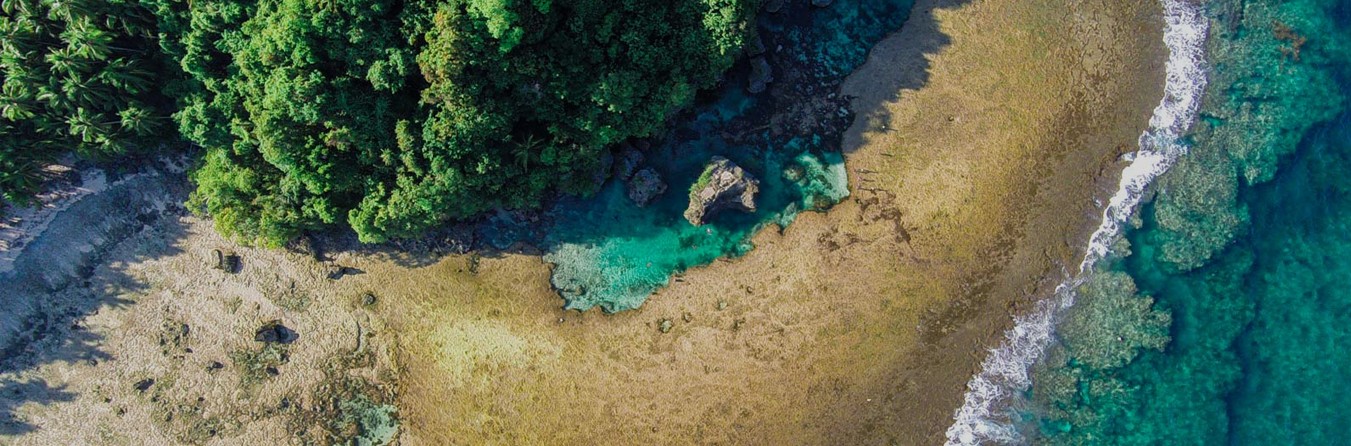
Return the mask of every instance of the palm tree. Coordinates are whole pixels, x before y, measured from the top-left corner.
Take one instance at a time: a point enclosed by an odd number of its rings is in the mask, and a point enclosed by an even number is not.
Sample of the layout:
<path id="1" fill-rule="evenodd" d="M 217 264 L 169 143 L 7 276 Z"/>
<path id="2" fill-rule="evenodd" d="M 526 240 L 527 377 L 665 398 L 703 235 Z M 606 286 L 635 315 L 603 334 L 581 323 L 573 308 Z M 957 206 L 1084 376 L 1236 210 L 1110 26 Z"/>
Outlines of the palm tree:
<path id="1" fill-rule="evenodd" d="M 33 108 L 33 104 L 23 96 L 9 94 L 9 92 L 5 92 L 0 95 L 0 117 L 14 121 L 22 121 L 34 117 L 35 113 Z"/>
<path id="2" fill-rule="evenodd" d="M 39 0 L 0 0 L 0 10 L 6 14 L 13 17 L 28 16 L 34 15 L 40 9 Z"/>
<path id="3" fill-rule="evenodd" d="M 102 82 L 111 87 L 125 91 L 125 93 L 133 95 L 138 94 L 148 89 L 150 85 L 149 79 L 152 73 L 138 68 L 133 61 L 123 58 L 117 58 L 107 64 L 98 76 Z"/>
<path id="4" fill-rule="evenodd" d="M 53 73 L 60 73 L 70 75 L 81 72 L 88 68 L 89 64 L 89 60 L 78 55 L 70 47 L 56 49 L 46 54 L 44 58 L 50 65 Z"/>
<path id="5" fill-rule="evenodd" d="M 146 136 L 154 132 L 158 126 L 158 119 L 150 109 L 134 102 L 119 112 L 121 129 L 142 136 Z"/>
<path id="6" fill-rule="evenodd" d="M 95 16 L 95 12 L 92 4 L 85 0 L 51 0 L 48 4 L 48 11 L 47 18 L 56 21 L 73 22 L 81 18 Z"/>
<path id="7" fill-rule="evenodd" d="M 59 36 L 67 45 L 66 49 L 76 55 L 93 60 L 103 60 L 109 55 L 112 37 L 108 32 L 93 25 L 90 19 L 86 17 L 69 23 L 64 31 Z"/>
<path id="8" fill-rule="evenodd" d="M 546 142 L 544 138 L 539 138 L 533 133 L 529 133 L 524 139 L 516 142 L 513 152 L 517 162 L 527 174 L 529 171 L 529 163 L 532 153 Z"/>
<path id="9" fill-rule="evenodd" d="M 91 78 L 78 75 L 71 75 L 61 81 L 61 90 L 69 99 L 71 103 L 77 106 L 84 106 L 100 108 L 110 108 L 105 105 L 114 100 L 103 84 Z"/>
<path id="10" fill-rule="evenodd" d="M 79 137 L 82 142 L 89 143 L 97 143 L 101 144 L 107 140 L 110 134 L 107 127 L 106 118 L 100 114 L 89 112 L 86 108 L 80 107 L 66 119 L 69 127 L 69 132 L 71 136 Z"/>

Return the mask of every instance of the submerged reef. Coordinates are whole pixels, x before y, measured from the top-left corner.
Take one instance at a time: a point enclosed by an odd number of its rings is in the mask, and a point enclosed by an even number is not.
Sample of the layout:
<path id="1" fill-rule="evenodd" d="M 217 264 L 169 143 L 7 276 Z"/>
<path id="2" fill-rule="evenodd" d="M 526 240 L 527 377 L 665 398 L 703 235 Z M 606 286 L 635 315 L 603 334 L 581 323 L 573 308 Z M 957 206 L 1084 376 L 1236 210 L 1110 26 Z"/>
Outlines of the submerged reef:
<path id="1" fill-rule="evenodd" d="M 1212 81 L 1187 155 L 1155 185 L 1156 199 L 1141 210 L 1135 228 L 1081 290 L 1080 304 L 1064 315 L 1057 344 L 1036 368 L 1024 429 L 1048 444 L 1192 444 L 1335 443 L 1350 434 L 1351 415 L 1341 409 L 1351 389 L 1343 383 L 1350 357 L 1341 346 L 1351 338 L 1346 278 L 1351 276 L 1351 246 L 1344 222 L 1351 220 L 1351 184 L 1343 174 L 1351 154 L 1351 116 L 1345 109 L 1351 90 L 1351 9 L 1343 0 L 1305 0 L 1279 3 L 1225 1 L 1210 3 Z"/>

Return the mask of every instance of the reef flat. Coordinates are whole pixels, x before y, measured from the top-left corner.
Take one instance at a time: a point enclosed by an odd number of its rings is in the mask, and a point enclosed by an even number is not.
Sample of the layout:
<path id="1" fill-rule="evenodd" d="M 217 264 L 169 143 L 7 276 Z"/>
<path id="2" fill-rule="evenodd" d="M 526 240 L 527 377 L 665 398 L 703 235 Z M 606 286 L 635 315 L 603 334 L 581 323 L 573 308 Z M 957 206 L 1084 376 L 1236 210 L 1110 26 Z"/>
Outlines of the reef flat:
<path id="1" fill-rule="evenodd" d="M 25 366 L 5 370 L 1 408 L 11 412 L 16 444 L 63 442 L 126 443 L 137 437 L 187 443 L 208 434 L 239 444 L 302 430 L 316 440 L 389 430 L 386 421 L 395 417 L 399 444 L 757 444 L 929 444 L 940 440 L 968 378 L 1015 313 L 1049 287 L 1047 277 L 1082 257 L 1080 242 L 1101 211 L 1093 202 L 1107 191 L 1162 91 L 1162 20 L 1154 1 L 918 1 L 900 30 L 877 43 L 864 64 L 840 88 L 856 117 L 840 144 L 851 193 L 825 213 L 804 213 L 781 231 L 759 230 L 744 256 L 684 270 L 636 310 L 610 314 L 564 310 L 541 254 L 506 250 L 447 254 L 421 252 L 414 244 L 296 253 L 239 248 L 211 232 L 209 222 L 166 207 L 125 233 L 82 235 L 59 243 L 101 239 L 78 276 L 57 293 L 33 291 L 23 299 L 48 299 L 60 315 L 50 325 L 71 328 L 34 345 Z M 256 340 L 257 330 L 276 318 L 300 336 L 282 347 Z M 212 269 L 217 249 L 239 256 L 238 272 Z M 95 217 L 70 214 L 70 227 Z"/>

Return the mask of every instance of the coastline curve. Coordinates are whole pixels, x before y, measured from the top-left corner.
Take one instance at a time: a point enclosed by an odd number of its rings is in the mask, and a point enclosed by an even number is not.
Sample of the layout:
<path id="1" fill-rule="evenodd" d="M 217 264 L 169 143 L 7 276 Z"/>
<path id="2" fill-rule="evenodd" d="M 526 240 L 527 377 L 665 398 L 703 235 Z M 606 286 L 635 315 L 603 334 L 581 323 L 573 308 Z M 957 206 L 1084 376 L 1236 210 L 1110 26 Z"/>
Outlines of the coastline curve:
<path id="1" fill-rule="evenodd" d="M 1078 272 L 1055 288 L 1053 295 L 1038 302 L 1031 312 L 1014 318 L 1014 324 L 998 347 L 990 350 L 978 373 L 968 382 L 962 405 L 954 412 L 954 422 L 946 432 L 946 445 L 1015 444 L 1025 442 L 1006 409 L 1018 394 L 1031 385 L 1030 368 L 1042 355 L 1052 339 L 1059 314 L 1074 304 L 1077 288 L 1092 271 L 1097 262 L 1111 254 L 1110 247 L 1121 234 L 1122 225 L 1135 213 L 1150 184 L 1187 151 L 1182 139 L 1195 121 L 1206 86 L 1207 66 L 1204 47 L 1208 32 L 1208 23 L 1201 6 L 1185 0 L 1162 0 L 1165 23 L 1163 38 L 1169 54 L 1165 67 L 1165 94 L 1151 116 L 1149 127 L 1139 138 L 1139 149 L 1124 158 L 1131 163 L 1122 170 L 1118 187 L 1105 208 L 1101 222 L 1091 235 Z"/>

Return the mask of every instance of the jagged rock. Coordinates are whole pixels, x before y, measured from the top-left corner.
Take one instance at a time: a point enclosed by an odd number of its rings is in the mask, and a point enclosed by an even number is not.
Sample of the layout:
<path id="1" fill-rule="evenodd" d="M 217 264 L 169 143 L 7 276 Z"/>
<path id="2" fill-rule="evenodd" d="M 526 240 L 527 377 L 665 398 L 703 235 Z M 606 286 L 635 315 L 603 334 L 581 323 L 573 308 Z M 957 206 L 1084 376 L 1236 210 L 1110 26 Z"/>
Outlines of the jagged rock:
<path id="1" fill-rule="evenodd" d="M 744 50 L 747 56 L 753 57 L 765 54 L 767 50 L 759 32 L 754 32 L 750 34 L 750 39 L 746 44 Z"/>
<path id="2" fill-rule="evenodd" d="M 663 182 L 658 174 L 652 168 L 644 168 L 633 175 L 627 184 L 628 188 L 627 195 L 632 200 L 640 207 L 642 207 L 649 203 L 652 199 L 661 194 L 667 189 L 667 185 Z"/>
<path id="3" fill-rule="evenodd" d="M 232 252 L 230 253 L 225 253 L 218 249 L 214 249 L 213 253 L 215 257 L 215 265 L 212 267 L 229 273 L 236 273 L 241 270 L 242 262 L 241 257 Z"/>
<path id="4" fill-rule="evenodd" d="M 782 10 L 785 4 L 785 0 L 767 0 L 764 5 L 764 11 L 771 13 L 776 13 Z"/>
<path id="5" fill-rule="evenodd" d="M 149 389 L 155 383 L 155 379 L 146 378 L 139 381 L 133 387 L 138 391 L 143 392 Z"/>
<path id="6" fill-rule="evenodd" d="M 756 208 L 754 200 L 760 182 L 743 169 L 725 158 L 714 156 L 699 178 L 691 187 L 689 205 L 684 214 L 685 218 L 696 226 L 702 225 L 714 214 L 724 209 L 733 209 L 745 212 L 754 212 Z"/>
<path id="7" fill-rule="evenodd" d="M 332 280 L 336 280 L 348 275 L 353 275 L 364 274 L 364 270 L 358 268 L 343 266 L 332 264 L 328 264 L 326 267 L 326 273 L 328 278 Z"/>
<path id="8" fill-rule="evenodd" d="M 283 325 L 280 320 L 273 320 L 268 322 L 256 330 L 255 335 L 255 341 L 266 343 L 277 343 L 288 344 L 295 341 L 299 336 L 295 331 Z"/>
<path id="9" fill-rule="evenodd" d="M 642 152 L 632 147 L 632 145 L 624 144 L 625 148 L 620 154 L 614 165 L 614 176 L 621 181 L 627 181 L 639 170 L 639 166 L 644 162 L 645 158 Z"/>
<path id="10" fill-rule="evenodd" d="M 669 333 L 673 326 L 673 320 L 666 318 L 662 318 L 659 322 L 659 331 L 662 333 Z"/>
<path id="11" fill-rule="evenodd" d="M 774 80 L 771 68 L 767 60 L 762 56 L 751 58 L 751 70 L 748 82 L 747 92 L 754 94 L 761 93 L 767 88 L 768 84 Z"/>
<path id="12" fill-rule="evenodd" d="M 826 7 L 832 4 L 834 0 L 811 0 L 811 5 L 818 7 Z"/>

